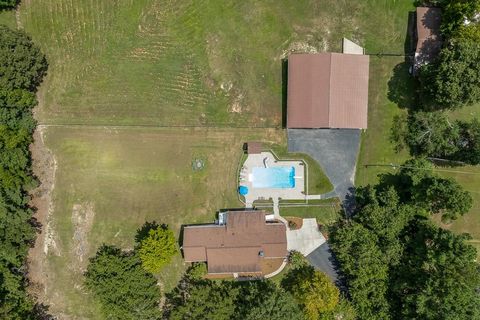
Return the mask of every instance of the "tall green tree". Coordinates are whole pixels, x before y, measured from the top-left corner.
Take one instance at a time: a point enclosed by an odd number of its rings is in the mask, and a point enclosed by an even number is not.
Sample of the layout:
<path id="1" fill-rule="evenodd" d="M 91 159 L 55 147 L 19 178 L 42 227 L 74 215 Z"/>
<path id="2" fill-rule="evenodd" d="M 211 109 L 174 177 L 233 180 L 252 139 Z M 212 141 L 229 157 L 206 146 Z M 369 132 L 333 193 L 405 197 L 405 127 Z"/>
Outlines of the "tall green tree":
<path id="1" fill-rule="evenodd" d="M 30 38 L 22 31 L 14 31 L 3 25 L 0 25 L 0 61 L 3 61 L 0 65 L 0 88 L 11 90 L 16 89 L 23 89 L 31 91 L 35 91 L 37 87 L 40 83 L 47 70 L 47 63 L 45 57 L 41 52 L 39 48 L 33 44 Z"/>
<path id="2" fill-rule="evenodd" d="M 420 94 L 423 104 L 430 109 L 453 109 L 472 104 L 480 101 L 480 43 L 476 41 L 460 39 L 451 42 L 442 49 L 436 62 L 425 65 L 421 67 L 419 75 L 420 85 Z"/>
<path id="3" fill-rule="evenodd" d="M 0 0 L 0 10 L 8 9 L 12 9 L 13 8 L 18 4 L 19 0 Z"/>
<path id="4" fill-rule="evenodd" d="M 290 292 L 297 302 L 303 309 L 307 319 L 316 320 L 323 314 L 332 312 L 339 302 L 339 290 L 324 273 L 317 271 L 312 266 L 306 266 L 293 269 L 290 272 L 283 282 L 282 284 L 286 290 Z"/>
<path id="5" fill-rule="evenodd" d="M 193 320 L 208 319 L 217 320 L 232 319 L 235 314 L 235 301 L 238 295 L 238 290 L 233 287 L 232 284 L 223 282 L 218 283 L 211 281 L 200 281 L 193 284 L 189 284 L 187 289 L 181 290 L 175 300 L 175 305 L 171 306 L 171 311 L 169 319 L 174 320 L 184 320 L 189 319 Z"/>
<path id="6" fill-rule="evenodd" d="M 161 313 L 159 306 L 161 293 L 156 280 L 152 275 L 144 270 L 138 257 L 132 252 L 123 252 L 118 248 L 111 246 L 102 246 L 97 252 L 96 257 L 91 258 L 85 274 L 85 283 L 87 288 L 91 290 L 102 306 L 102 311 L 106 319 L 117 319 L 122 320 L 133 319 L 161 319 Z"/>
<path id="7" fill-rule="evenodd" d="M 148 272 L 156 273 L 160 271 L 164 266 L 170 262 L 172 257 L 178 252 L 174 233 L 165 224 L 149 230 L 148 236 L 141 241 L 138 249 L 138 253 L 144 267 Z"/>
<path id="8" fill-rule="evenodd" d="M 409 147 L 412 154 L 415 155 L 445 158 L 458 151 L 458 147 L 457 143 L 460 136 L 459 128 L 456 122 L 450 121 L 445 113 L 441 112 L 416 112 L 411 114 L 408 120 L 408 130 L 404 137 L 406 143 Z"/>

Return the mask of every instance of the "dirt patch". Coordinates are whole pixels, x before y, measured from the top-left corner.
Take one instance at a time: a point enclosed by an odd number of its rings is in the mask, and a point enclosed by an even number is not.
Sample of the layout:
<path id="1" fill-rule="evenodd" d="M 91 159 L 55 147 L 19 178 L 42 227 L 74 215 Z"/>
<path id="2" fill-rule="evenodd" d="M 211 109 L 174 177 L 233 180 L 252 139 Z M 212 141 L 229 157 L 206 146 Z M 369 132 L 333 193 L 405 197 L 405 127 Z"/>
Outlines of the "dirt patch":
<path id="1" fill-rule="evenodd" d="M 290 230 L 297 230 L 302 228 L 303 224 L 303 219 L 298 217 L 285 217 L 285 218 L 288 222 L 288 223 Z"/>
<path id="2" fill-rule="evenodd" d="M 39 301 L 43 301 L 43 297 L 46 292 L 46 276 L 47 272 L 46 257 L 49 252 L 55 255 L 61 255 L 61 249 L 58 245 L 58 243 L 51 218 L 54 209 L 52 199 L 52 194 L 55 184 L 55 175 L 57 168 L 57 162 L 52 152 L 45 146 L 44 141 L 45 127 L 38 126 L 34 134 L 34 142 L 30 147 L 30 151 L 32 155 L 32 169 L 34 174 L 40 182 L 39 186 L 31 192 L 31 200 L 30 205 L 36 209 L 34 217 L 41 226 L 40 232 L 37 236 L 34 247 L 30 249 L 28 257 L 28 277 L 31 284 L 30 288 L 31 293 L 35 295 Z"/>
<path id="3" fill-rule="evenodd" d="M 268 275 L 278 270 L 282 265 L 285 259 L 283 258 L 273 258 L 269 259 L 262 259 L 260 263 L 263 276 L 264 275 Z"/>
<path id="4" fill-rule="evenodd" d="M 92 227 L 95 214 L 94 210 L 94 206 L 92 202 L 88 202 L 81 204 L 74 204 L 72 210 L 72 224 L 74 228 L 72 252 L 74 256 L 74 258 L 71 265 L 73 270 L 85 271 L 84 268 L 87 253 L 88 255 L 88 234 Z"/>

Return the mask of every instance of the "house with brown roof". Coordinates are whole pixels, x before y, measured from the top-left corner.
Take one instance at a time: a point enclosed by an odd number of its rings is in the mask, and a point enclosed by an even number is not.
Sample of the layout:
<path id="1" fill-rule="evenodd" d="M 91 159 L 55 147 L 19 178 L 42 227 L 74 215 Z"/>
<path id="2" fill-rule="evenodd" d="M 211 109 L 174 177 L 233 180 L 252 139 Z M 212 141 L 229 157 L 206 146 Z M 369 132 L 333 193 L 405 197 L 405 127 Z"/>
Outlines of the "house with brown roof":
<path id="1" fill-rule="evenodd" d="M 318 54 L 293 54 L 289 56 L 288 63 L 287 117 L 287 128 L 292 129 L 334 128 L 343 129 L 367 129 L 368 101 L 369 63 L 369 56 L 361 54 L 329 53 L 320 53 Z"/>
<path id="2" fill-rule="evenodd" d="M 232 211 L 220 213 L 218 221 L 214 224 L 185 226 L 183 230 L 183 243 L 182 248 L 185 262 L 207 262 L 208 274 L 255 274 L 262 275 L 262 263 L 269 259 L 285 259 L 287 255 L 287 248 L 286 227 L 284 223 L 266 221 L 266 215 L 264 211 L 249 210 L 251 211 Z"/>
<path id="3" fill-rule="evenodd" d="M 417 37 L 416 45 L 414 67 L 414 73 L 417 73 L 420 66 L 424 64 L 432 62 L 436 58 L 440 51 L 442 46 L 442 39 L 440 30 L 441 24 L 441 9 L 430 7 L 417 7 L 416 12 L 416 39 Z"/>

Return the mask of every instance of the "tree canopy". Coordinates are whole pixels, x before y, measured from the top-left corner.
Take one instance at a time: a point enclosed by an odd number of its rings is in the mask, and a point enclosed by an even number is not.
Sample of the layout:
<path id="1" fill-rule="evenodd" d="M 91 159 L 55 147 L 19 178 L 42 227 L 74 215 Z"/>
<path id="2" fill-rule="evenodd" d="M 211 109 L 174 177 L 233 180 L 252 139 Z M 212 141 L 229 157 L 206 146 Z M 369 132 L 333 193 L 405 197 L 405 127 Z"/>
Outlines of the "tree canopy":
<path id="1" fill-rule="evenodd" d="M 141 240 L 138 250 L 139 256 L 145 269 L 146 270 L 152 273 L 156 273 L 160 271 L 162 267 L 169 263 L 174 255 L 177 253 L 177 249 L 175 237 L 173 231 L 166 226 L 162 225 L 148 231 L 148 236 Z"/>
<path id="2" fill-rule="evenodd" d="M 419 74 L 421 99 L 425 107 L 432 109 L 446 108 L 453 109 L 472 104 L 480 101 L 480 43 L 477 41 L 472 41 L 464 39 L 457 39 L 449 42 L 441 51 L 437 61 L 422 66 Z"/>
<path id="3" fill-rule="evenodd" d="M 328 313 L 333 311 L 339 302 L 339 290 L 325 274 L 315 270 L 312 266 L 305 266 L 291 270 L 289 274 L 285 279 L 283 283 L 285 289 L 289 291 L 303 309 L 307 319 L 317 320 L 322 314 Z"/>
<path id="4" fill-rule="evenodd" d="M 27 35 L 21 31 L 14 31 L 5 26 L 0 25 L 0 61 L 3 61 L 0 65 L 0 88 L 12 90 L 13 89 L 23 89 L 31 91 L 35 91 L 36 88 L 40 83 L 47 70 L 47 63 L 45 57 L 37 46 L 35 46 Z"/>
<path id="5" fill-rule="evenodd" d="M 144 270 L 138 257 L 134 252 L 123 252 L 118 248 L 111 246 L 102 246 L 98 251 L 95 257 L 91 258 L 85 276 L 85 283 L 87 288 L 91 290 L 96 297 L 100 302 L 104 316 L 108 319 L 161 319 L 161 311 L 159 307 L 159 302 L 161 293 L 156 280 L 152 275 Z"/>
<path id="6" fill-rule="evenodd" d="M 0 0 L 0 10 L 5 9 L 11 9 L 15 7 L 18 4 L 19 0 Z"/>
<path id="7" fill-rule="evenodd" d="M 303 314 L 292 296 L 268 280 L 262 281 L 240 282 L 200 280 L 187 274 L 169 297 L 166 312 L 166 316 L 170 319 L 216 319 L 220 320 L 227 319 L 242 319 L 254 320 L 267 319 L 278 320 L 282 319 L 303 320 Z"/>
<path id="8" fill-rule="evenodd" d="M 412 113 L 407 119 L 401 118 L 397 118 L 395 123 L 391 130 L 391 138 L 396 144 L 397 150 L 402 150 L 406 145 L 409 149 L 411 154 L 415 156 L 425 156 L 447 160 L 462 162 L 469 164 L 475 165 L 480 163 L 480 121 L 475 118 L 468 122 L 459 120 L 451 121 L 444 112 L 426 112 L 420 111 Z"/>

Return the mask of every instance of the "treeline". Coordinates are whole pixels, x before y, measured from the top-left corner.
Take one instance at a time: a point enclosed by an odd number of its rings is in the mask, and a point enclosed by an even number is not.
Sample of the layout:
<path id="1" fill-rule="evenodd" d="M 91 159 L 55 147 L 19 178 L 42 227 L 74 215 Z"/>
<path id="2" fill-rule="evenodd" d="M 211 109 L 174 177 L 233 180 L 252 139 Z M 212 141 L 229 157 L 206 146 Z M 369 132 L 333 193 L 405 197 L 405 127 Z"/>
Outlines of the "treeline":
<path id="1" fill-rule="evenodd" d="M 26 293 L 27 281 L 26 277 L 27 269 L 26 262 L 28 250 L 34 243 L 36 231 L 36 223 L 32 217 L 33 208 L 29 207 L 30 196 L 28 192 L 38 184 L 32 173 L 29 146 L 33 141 L 32 137 L 36 124 L 32 114 L 32 108 L 36 105 L 35 90 L 40 83 L 47 69 L 47 63 L 45 57 L 26 34 L 0 25 L 0 319 L 29 319 L 34 317 L 36 312 L 34 300 Z M 0 7 L 15 3 L 10 1 L 2 1 Z"/>
<path id="2" fill-rule="evenodd" d="M 431 0 L 425 1 L 424 5 L 433 5 L 442 9 L 442 18 L 441 29 L 443 41 L 443 46 L 437 58 L 432 62 L 421 66 L 418 75 L 418 104 L 410 107 L 410 116 L 405 119 L 396 119 L 396 124 L 392 129 L 392 137 L 399 147 L 408 146 L 412 155 L 419 155 L 445 159 L 475 165 L 480 163 L 480 130 L 478 121 L 449 121 L 445 111 L 452 110 L 475 104 L 480 102 L 480 0 Z M 401 127 L 401 123 L 406 123 L 408 127 Z"/>
<path id="3" fill-rule="evenodd" d="M 351 298 L 359 319 L 371 320 L 380 319 L 420 319 L 425 320 L 458 319 L 480 319 L 480 314 L 480 268 L 476 261 L 476 250 L 464 241 L 469 239 L 469 235 L 456 235 L 435 225 L 429 218 L 431 214 L 443 214 L 450 218 L 465 211 L 472 199 L 460 190 L 454 181 L 443 180 L 432 174 L 430 164 L 424 160 L 411 160 L 403 165 L 397 174 L 381 175 L 379 184 L 357 189 L 357 206 L 352 219 L 339 222 L 332 231 L 330 240 L 333 249 L 340 263 Z"/>

